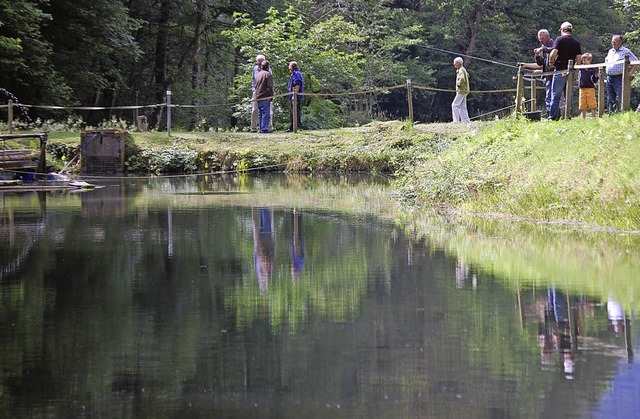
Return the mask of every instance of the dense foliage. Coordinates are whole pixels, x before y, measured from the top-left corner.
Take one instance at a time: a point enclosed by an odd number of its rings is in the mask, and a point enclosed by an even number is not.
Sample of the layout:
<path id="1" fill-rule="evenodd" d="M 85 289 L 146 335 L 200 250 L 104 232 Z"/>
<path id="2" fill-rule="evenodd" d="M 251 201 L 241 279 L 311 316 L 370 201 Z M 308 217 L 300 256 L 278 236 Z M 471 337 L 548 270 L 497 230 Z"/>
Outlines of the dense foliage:
<path id="1" fill-rule="evenodd" d="M 256 1 L 188 0 L 0 0 L 0 73 L 1 101 L 9 100 L 9 93 L 27 105 L 89 106 L 110 108 L 134 105 L 149 105 L 138 111 L 148 116 L 151 127 L 161 128 L 165 125 L 163 111 L 166 91 L 171 90 L 174 104 L 183 105 L 173 112 L 173 126 L 186 129 L 246 128 L 248 121 L 249 76 L 256 53 L 264 53 L 273 65 L 278 95 L 286 92 L 287 65 L 292 59 L 299 62 L 313 96 L 304 99 L 303 124 L 315 128 L 357 124 L 367 120 L 405 118 L 408 114 L 406 89 L 381 89 L 401 85 L 411 78 L 413 84 L 430 89 L 413 89 L 414 118 L 421 121 L 449 121 L 454 77 L 451 62 L 456 55 L 463 55 L 472 79 L 473 92 L 513 88 L 514 63 L 530 59 L 538 28 L 548 28 L 554 35 L 561 22 L 571 20 L 585 51 L 593 52 L 595 62 L 603 62 L 612 33 L 628 34 L 627 46 L 638 51 L 640 11 L 640 0 L 570 0 L 565 2 L 512 0 L 355 0 L 351 1 L 319 0 Z M 32 117 L 61 121 L 73 112 L 94 126 L 115 116 L 133 122 L 132 110 L 106 109 L 101 111 L 57 110 L 35 107 L 27 109 Z M 512 93 L 476 93 L 469 96 L 471 115 L 480 115 L 513 105 Z M 277 100 L 276 125 L 285 126 L 288 105 L 283 97 Z M 355 96 L 347 93 L 369 91 Z"/>

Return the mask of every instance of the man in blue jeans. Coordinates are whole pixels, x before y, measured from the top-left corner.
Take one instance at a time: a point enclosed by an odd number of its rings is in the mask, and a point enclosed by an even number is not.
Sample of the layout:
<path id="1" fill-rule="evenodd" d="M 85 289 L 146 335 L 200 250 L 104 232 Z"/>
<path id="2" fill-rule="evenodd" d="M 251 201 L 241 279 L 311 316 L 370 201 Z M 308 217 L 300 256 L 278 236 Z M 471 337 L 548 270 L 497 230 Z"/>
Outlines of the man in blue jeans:
<path id="1" fill-rule="evenodd" d="M 256 77 L 255 101 L 257 101 L 259 113 L 259 128 L 261 133 L 266 133 L 271 132 L 269 129 L 271 123 L 270 112 L 271 103 L 274 92 L 273 79 L 268 61 L 264 60 L 261 64 L 261 70 Z"/>
<path id="2" fill-rule="evenodd" d="M 288 68 L 291 74 L 290 79 L 288 84 L 289 98 L 291 106 L 290 111 L 290 125 L 287 132 L 293 132 L 294 128 L 294 102 L 293 98 L 294 92 L 297 94 L 296 101 L 296 111 L 297 119 L 296 117 L 297 128 L 301 128 L 301 104 L 302 94 L 304 91 L 304 78 L 298 67 L 298 63 L 294 61 L 291 61 Z"/>
<path id="3" fill-rule="evenodd" d="M 552 51 L 549 56 L 548 68 L 554 69 L 557 73 L 553 75 L 552 86 L 552 98 L 549 116 L 550 120 L 558 120 L 560 117 L 560 103 L 566 88 L 567 78 L 565 73 L 568 67 L 568 61 L 573 60 L 576 65 L 581 63 L 581 44 L 572 34 L 572 24 L 569 22 L 564 22 L 561 26 L 560 31 L 561 35 L 555 39 Z"/>
<path id="4" fill-rule="evenodd" d="M 607 109 L 609 113 L 620 111 L 620 105 L 622 90 L 622 76 L 624 63 L 621 63 L 625 56 L 628 56 L 630 61 L 638 61 L 638 59 L 631 50 L 623 46 L 623 37 L 620 35 L 613 35 L 611 41 L 612 48 L 609 51 L 605 59 L 607 77 L 606 80 L 606 96 Z M 630 66 L 630 76 L 636 71 L 638 64 Z"/>

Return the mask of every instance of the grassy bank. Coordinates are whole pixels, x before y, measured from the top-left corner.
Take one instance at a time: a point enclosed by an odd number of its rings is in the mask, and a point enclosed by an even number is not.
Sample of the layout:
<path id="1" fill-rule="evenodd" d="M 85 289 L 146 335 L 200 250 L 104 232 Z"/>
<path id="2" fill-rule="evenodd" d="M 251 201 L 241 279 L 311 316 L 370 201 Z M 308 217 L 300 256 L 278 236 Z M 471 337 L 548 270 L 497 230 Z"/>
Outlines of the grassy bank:
<path id="1" fill-rule="evenodd" d="M 449 141 L 453 138 L 458 138 L 468 132 L 468 128 L 461 126 L 451 127 L 444 124 L 424 125 L 411 128 L 400 122 L 374 123 L 364 127 L 333 130 L 305 131 L 295 134 L 280 132 L 260 134 L 242 132 L 174 133 L 170 136 L 165 133 L 152 132 L 146 133 L 132 133 L 127 149 L 126 164 L 129 172 L 161 174 L 256 170 L 265 171 L 309 172 L 355 172 L 394 173 L 402 168 L 418 154 L 432 151 L 431 145 Z M 80 139 L 80 133 L 52 133 L 49 147 L 52 155 L 58 158 L 72 159 L 77 152 Z"/>
<path id="2" fill-rule="evenodd" d="M 549 221 L 580 222 L 607 228 L 638 231 L 640 227 L 640 115 L 632 113 L 605 118 L 551 122 L 533 122 L 505 120 L 491 124 L 457 141 L 452 141 L 437 154 L 425 155 L 402 174 L 399 184 L 403 197 L 412 204 L 438 206 L 455 212 Z"/>
<path id="3" fill-rule="evenodd" d="M 412 128 L 401 122 L 375 123 L 357 128 L 321 131 L 304 131 L 298 134 L 202 133 L 133 133 L 127 152 L 127 166 L 130 171 L 156 174 L 260 170 L 297 172 L 310 171 L 393 173 L 397 177 L 395 185 L 402 200 L 409 205 L 447 210 L 453 212 L 548 221 L 578 222 L 606 228 L 640 231 L 640 114 L 628 113 L 599 119 L 541 122 L 505 120 L 486 123 L 460 124 L 418 124 Z M 51 153 L 71 159 L 80 141 L 79 134 L 52 134 L 50 143 Z"/>

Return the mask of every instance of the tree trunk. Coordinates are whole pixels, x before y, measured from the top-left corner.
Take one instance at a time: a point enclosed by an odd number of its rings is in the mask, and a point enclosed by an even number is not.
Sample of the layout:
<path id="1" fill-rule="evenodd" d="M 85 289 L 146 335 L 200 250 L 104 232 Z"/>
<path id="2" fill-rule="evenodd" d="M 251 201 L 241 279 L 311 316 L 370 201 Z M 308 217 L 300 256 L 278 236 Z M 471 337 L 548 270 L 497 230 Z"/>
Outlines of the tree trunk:
<path id="1" fill-rule="evenodd" d="M 199 109 L 200 102 L 198 93 L 201 91 L 201 75 L 200 56 L 202 32 L 201 28 L 203 19 L 205 5 L 198 5 L 196 12 L 196 18 L 194 32 L 194 49 L 192 66 L 191 87 L 195 95 L 193 102 L 194 108 L 192 115 L 191 125 L 191 129 L 195 128 L 198 125 L 200 117 L 200 107 Z"/>
<path id="2" fill-rule="evenodd" d="M 165 102 L 165 92 L 168 86 L 167 77 L 167 67 L 168 39 L 170 16 L 170 0 L 161 0 L 160 5 L 160 12 L 158 22 L 158 29 L 156 37 L 154 63 L 154 97 L 157 104 Z M 155 128 L 159 129 L 161 116 L 162 115 L 161 108 L 156 106 L 152 120 L 156 121 Z"/>

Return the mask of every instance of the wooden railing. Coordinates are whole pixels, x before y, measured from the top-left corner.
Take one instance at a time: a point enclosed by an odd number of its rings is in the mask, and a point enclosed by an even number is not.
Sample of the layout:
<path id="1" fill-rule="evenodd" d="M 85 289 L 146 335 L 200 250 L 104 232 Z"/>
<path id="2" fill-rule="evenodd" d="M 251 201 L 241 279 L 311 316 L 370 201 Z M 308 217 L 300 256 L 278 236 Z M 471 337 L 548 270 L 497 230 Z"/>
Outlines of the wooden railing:
<path id="1" fill-rule="evenodd" d="M 520 67 L 517 75 L 516 98 L 516 116 L 525 112 L 525 76 L 531 80 L 530 89 L 530 98 L 529 103 L 531 112 L 537 111 L 537 89 L 542 87 L 537 87 L 535 77 L 544 76 L 551 76 L 559 73 L 554 71 L 544 73 L 527 71 L 522 67 Z M 576 75 L 576 70 L 587 68 L 597 68 L 601 70 L 607 65 L 604 63 L 584 65 L 575 65 L 574 61 L 570 60 L 568 64 L 568 69 L 560 71 L 560 73 L 566 73 L 567 81 L 565 96 L 565 105 L 564 114 L 566 119 L 571 119 L 572 99 L 572 92 Z M 622 81 L 622 89 L 620 101 L 620 108 L 622 112 L 630 110 L 631 78 L 631 66 L 639 64 L 637 62 L 631 63 L 628 56 L 625 56 L 623 68 Z M 598 79 L 597 94 L 598 116 L 602 117 L 604 113 L 606 97 L 605 92 L 605 72 L 601 71 L 602 76 Z"/>

